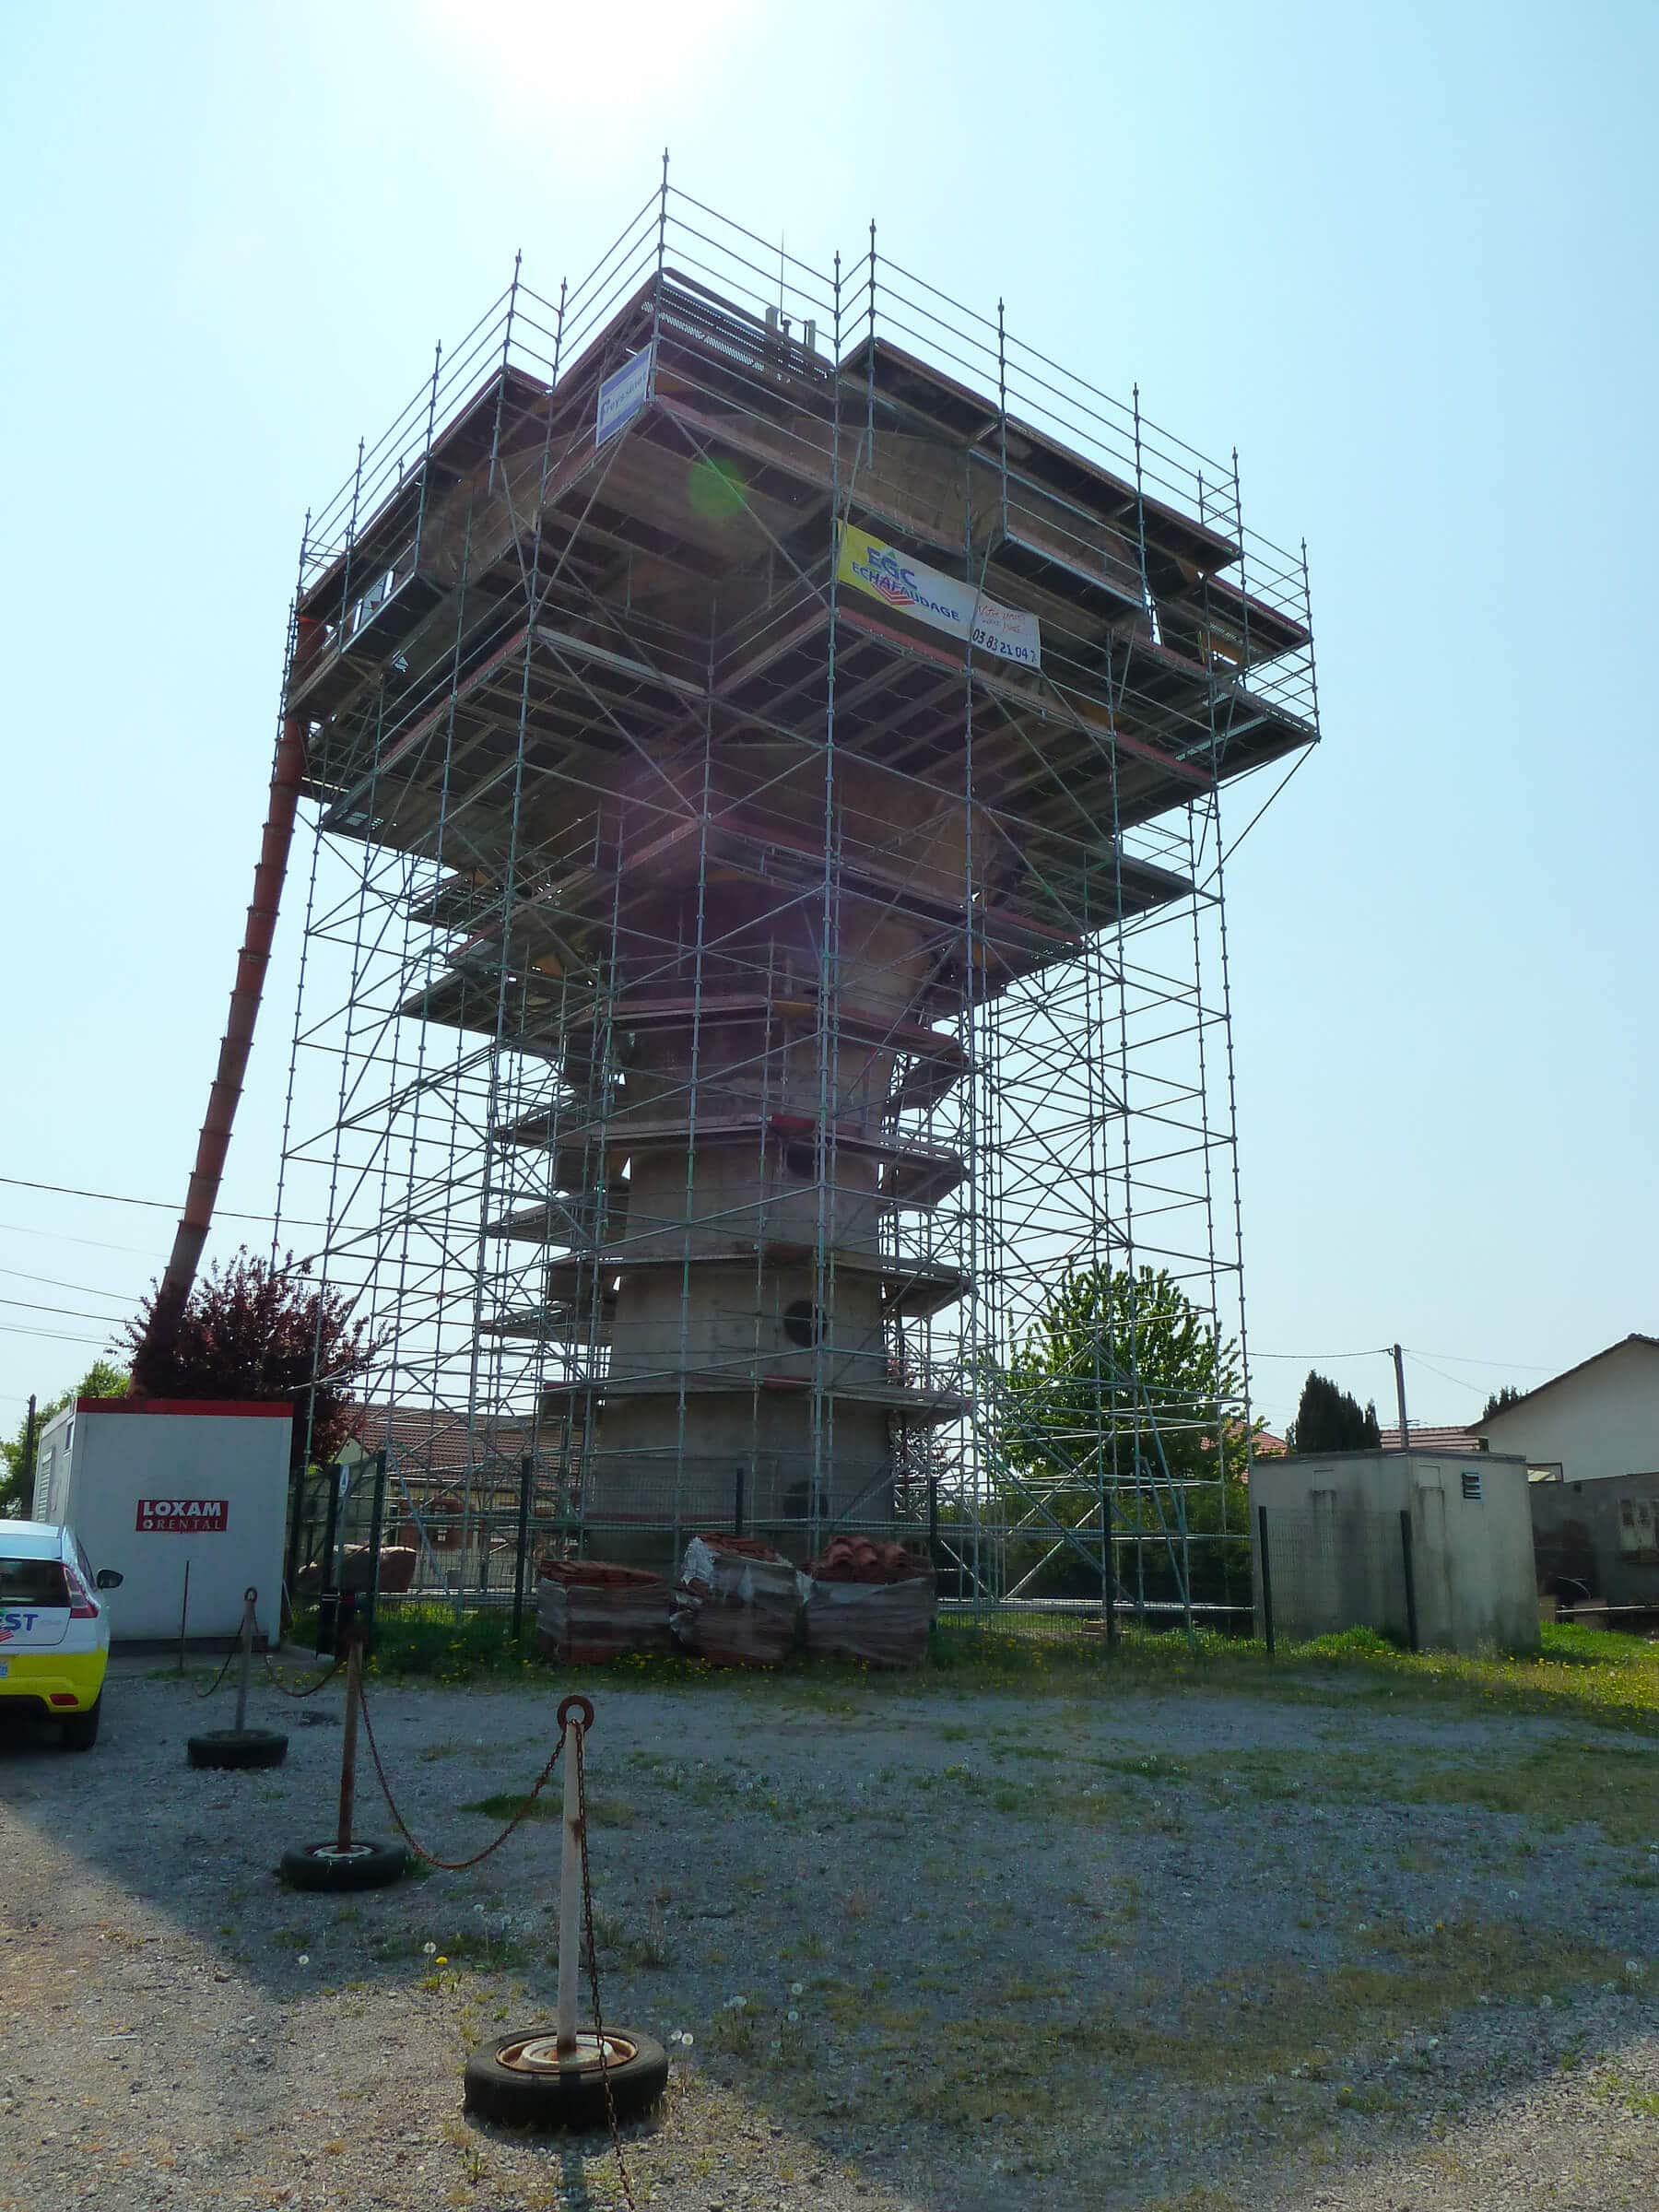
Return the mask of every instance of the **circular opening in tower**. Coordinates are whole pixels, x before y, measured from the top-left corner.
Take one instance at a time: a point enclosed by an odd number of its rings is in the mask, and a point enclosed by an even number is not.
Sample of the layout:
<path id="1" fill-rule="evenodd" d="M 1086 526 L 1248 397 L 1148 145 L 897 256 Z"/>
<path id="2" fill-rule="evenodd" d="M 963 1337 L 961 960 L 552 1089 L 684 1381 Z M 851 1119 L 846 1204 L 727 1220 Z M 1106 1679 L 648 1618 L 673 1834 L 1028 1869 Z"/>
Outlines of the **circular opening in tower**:
<path id="1" fill-rule="evenodd" d="M 792 1175 L 807 1182 L 815 1181 L 818 1173 L 816 1152 L 814 1146 L 804 1144 L 790 1144 L 784 1149 L 784 1159 L 786 1170 Z"/>
<path id="2" fill-rule="evenodd" d="M 799 1300 L 791 1303 L 782 1313 L 782 1324 L 785 1335 L 794 1344 L 803 1347 L 811 1347 L 822 1341 L 825 1334 L 826 1318 L 821 1308 L 808 1300 Z"/>

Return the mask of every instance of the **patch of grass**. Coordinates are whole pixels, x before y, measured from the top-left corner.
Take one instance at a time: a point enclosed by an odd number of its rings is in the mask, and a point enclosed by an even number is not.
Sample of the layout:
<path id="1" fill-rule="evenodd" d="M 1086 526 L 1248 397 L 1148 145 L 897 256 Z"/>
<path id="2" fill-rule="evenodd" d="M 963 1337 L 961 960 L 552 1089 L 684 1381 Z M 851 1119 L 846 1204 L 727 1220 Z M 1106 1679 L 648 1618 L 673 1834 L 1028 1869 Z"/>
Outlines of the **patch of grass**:
<path id="1" fill-rule="evenodd" d="M 1247 1801 L 1356 1802 L 1470 1806 L 1524 1819 L 1536 1830 L 1558 1830 L 1581 1822 L 1597 1824 L 1609 1842 L 1628 1845 L 1659 1840 L 1659 1759 L 1647 1747 L 1595 1743 L 1545 1745 L 1506 1754 L 1465 1754 L 1453 1760 L 1406 1752 L 1276 1751 L 1260 1749 L 1197 1754 L 1177 1771 L 1200 1785 L 1215 1802 Z M 1419 1841 L 1409 1846 L 1401 1863 L 1422 1872 L 1439 1863 Z M 1133 1762 L 1110 1762 L 1133 1772 Z"/>
<path id="2" fill-rule="evenodd" d="M 1591 2092 L 1606 2102 L 1615 2104 L 1632 2116 L 1650 2119 L 1659 2119 L 1659 2093 L 1642 2088 L 1615 2066 L 1610 2065 L 1601 2068 L 1590 2078 Z"/>
<path id="3" fill-rule="evenodd" d="M 501 1793 L 459 1806 L 460 1811 L 483 1817 L 503 1824 L 518 1811 L 524 1802 L 524 1792 Z M 562 1802 L 558 1791 L 545 1790 L 529 1806 L 523 1816 L 525 1821 L 559 1821 L 562 1812 Z"/>
<path id="4" fill-rule="evenodd" d="M 1143 1632 L 1125 1623 L 1114 1653 L 1100 1639 L 1009 1630 L 947 1619 L 935 1633 L 929 1665 L 916 1674 L 883 1674 L 855 1665 L 829 1665 L 797 1655 L 777 1670 L 743 1675 L 740 1687 L 752 1699 L 782 1696 L 794 1707 L 868 1723 L 872 1707 L 910 1703 L 940 1688 L 1093 1699 L 1105 1678 L 1120 1690 L 1262 1694 L 1293 1702 L 1349 1705 L 1359 1697 L 1381 1705 L 1419 1703 L 1465 1712 L 1543 1713 L 1659 1735 L 1659 1643 L 1571 1624 L 1545 1625 L 1537 1655 L 1409 1653 L 1366 1629 L 1292 1645 L 1282 1641 L 1273 1661 L 1259 1643 L 1205 1631 Z M 505 1611 L 455 1616 L 445 1606 L 383 1604 L 376 1623 L 371 1674 L 448 1685 L 475 1681 L 510 1685 L 532 1677 L 552 1689 L 567 1679 L 665 1689 L 732 1688 L 736 1677 L 677 1653 L 631 1654 L 605 1668 L 560 1669 L 541 1659 L 529 1632 L 515 1640 Z M 954 1720 L 940 1729 L 946 1741 L 968 1741 L 972 1728 Z"/>

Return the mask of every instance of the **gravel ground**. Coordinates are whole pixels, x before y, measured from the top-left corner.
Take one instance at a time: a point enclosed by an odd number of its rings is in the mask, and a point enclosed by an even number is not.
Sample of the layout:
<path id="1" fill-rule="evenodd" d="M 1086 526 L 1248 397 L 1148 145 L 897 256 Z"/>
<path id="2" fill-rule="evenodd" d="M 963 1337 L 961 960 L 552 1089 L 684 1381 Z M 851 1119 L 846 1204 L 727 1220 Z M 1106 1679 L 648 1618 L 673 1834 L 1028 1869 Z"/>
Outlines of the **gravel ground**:
<path id="1" fill-rule="evenodd" d="M 1106 1673 L 1098 1698 L 807 1679 L 627 1688 L 600 1679 L 589 1757 L 594 1884 L 606 2020 L 679 2039 L 663 2112 L 627 2134 L 635 2197 L 659 2206 L 990 2212 L 1022 2206 L 1450 2212 L 1651 2206 L 1659 2195 L 1659 1806 L 1653 1748 L 1554 1721 L 1448 1717 L 1336 1688 L 1279 1699 L 1114 1690 Z M 464 2053 L 498 2027 L 546 2018 L 551 2000 L 558 1820 L 529 1822 L 481 1867 L 347 1900 L 286 1892 L 272 1872 L 280 1849 L 329 1832 L 340 1740 L 337 1684 L 307 1707 L 256 1691 L 254 1722 L 291 1729 L 287 1767 L 244 1777 L 189 1771 L 184 1735 L 231 1715 L 144 1666 L 117 1663 L 99 1747 L 74 1757 L 41 1732 L 0 1745 L 6 1964 L 0 2051 L 0 2212 L 218 2207 L 541 2207 L 620 2201 L 607 2144 L 520 2138 L 462 2118 Z M 478 1847 L 500 1822 L 467 1806 L 524 1791 L 551 1744 L 550 1688 L 382 1687 L 371 1693 L 382 1747 L 410 1826 L 447 1857 Z M 359 1833 L 390 1834 L 367 1771 Z"/>

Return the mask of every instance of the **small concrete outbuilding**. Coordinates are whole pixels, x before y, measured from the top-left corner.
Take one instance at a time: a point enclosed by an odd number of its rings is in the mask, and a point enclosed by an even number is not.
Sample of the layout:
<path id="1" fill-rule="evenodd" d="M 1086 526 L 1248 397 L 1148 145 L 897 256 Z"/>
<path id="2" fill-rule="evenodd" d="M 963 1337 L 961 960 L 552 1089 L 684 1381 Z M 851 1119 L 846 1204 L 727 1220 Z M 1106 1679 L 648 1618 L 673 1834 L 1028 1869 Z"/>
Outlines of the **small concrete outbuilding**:
<path id="1" fill-rule="evenodd" d="M 1427 1649 L 1535 1651 L 1539 1638 L 1525 1461 L 1490 1453 L 1429 1454 L 1376 1451 L 1254 1461 L 1250 1482 L 1258 1622 L 1264 1619 L 1264 1547 L 1277 1634 L 1300 1640 L 1361 1625 Z"/>

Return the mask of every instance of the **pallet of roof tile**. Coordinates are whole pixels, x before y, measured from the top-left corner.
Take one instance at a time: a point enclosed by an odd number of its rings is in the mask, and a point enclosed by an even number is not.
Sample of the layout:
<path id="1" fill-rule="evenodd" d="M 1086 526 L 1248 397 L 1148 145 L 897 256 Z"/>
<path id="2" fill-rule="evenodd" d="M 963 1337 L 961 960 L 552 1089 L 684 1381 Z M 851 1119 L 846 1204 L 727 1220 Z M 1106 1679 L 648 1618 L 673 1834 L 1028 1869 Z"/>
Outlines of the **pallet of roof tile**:
<path id="1" fill-rule="evenodd" d="M 594 1559 L 570 1560 L 543 1559 L 537 1567 L 537 1645 L 546 1657 L 565 1663 L 603 1664 L 632 1653 L 670 1649 L 669 1619 L 671 1594 L 664 1579 L 642 1569 Z"/>
<path id="2" fill-rule="evenodd" d="M 675 1637 L 690 1653 L 719 1665 L 778 1665 L 794 1648 L 800 1599 L 796 1569 L 761 1541 L 709 1534 L 694 1536 L 688 1547 L 675 1595 L 672 1625 Z"/>
<path id="3" fill-rule="evenodd" d="M 843 1536 L 832 1539 L 822 1557 L 810 1562 L 806 1571 L 805 1630 L 807 1652 L 815 1657 L 853 1660 L 885 1669 L 914 1668 L 924 1661 L 935 1608 L 935 1577 L 928 1561 L 896 1543 L 883 1544 L 864 1537 Z"/>

